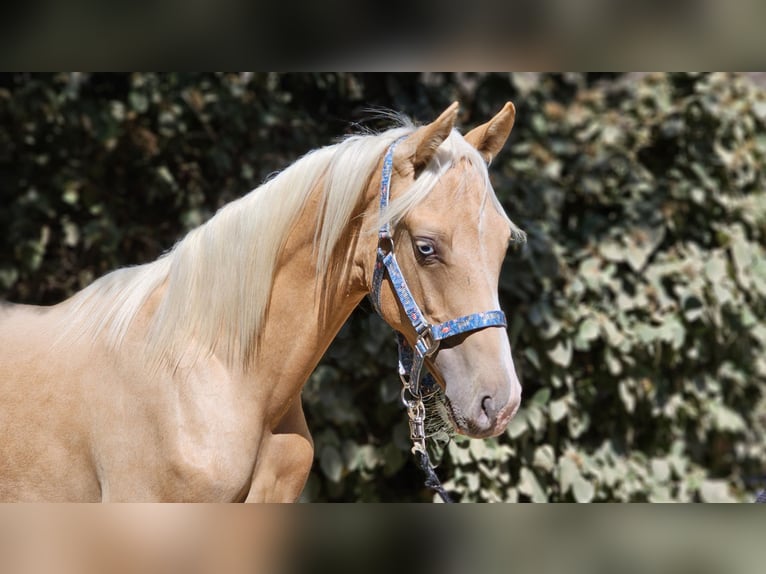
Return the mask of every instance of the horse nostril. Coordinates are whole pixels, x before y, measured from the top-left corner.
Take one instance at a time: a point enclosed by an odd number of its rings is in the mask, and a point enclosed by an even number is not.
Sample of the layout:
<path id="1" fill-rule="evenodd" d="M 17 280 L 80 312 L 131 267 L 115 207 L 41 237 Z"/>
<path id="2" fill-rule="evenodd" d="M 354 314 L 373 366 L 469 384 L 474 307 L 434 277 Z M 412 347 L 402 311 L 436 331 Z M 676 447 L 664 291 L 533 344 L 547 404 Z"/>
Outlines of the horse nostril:
<path id="1" fill-rule="evenodd" d="M 494 420 L 496 413 L 496 411 L 492 397 L 486 396 L 482 398 L 481 404 L 482 410 L 490 421 Z"/>

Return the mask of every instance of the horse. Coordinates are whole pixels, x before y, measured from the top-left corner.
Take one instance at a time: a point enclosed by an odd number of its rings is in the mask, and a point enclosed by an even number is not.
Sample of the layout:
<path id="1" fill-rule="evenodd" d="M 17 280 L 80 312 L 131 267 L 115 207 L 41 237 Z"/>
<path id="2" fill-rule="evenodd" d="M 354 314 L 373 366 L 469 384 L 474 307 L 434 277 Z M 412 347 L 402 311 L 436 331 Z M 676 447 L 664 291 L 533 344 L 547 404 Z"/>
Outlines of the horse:
<path id="1" fill-rule="evenodd" d="M 222 207 L 208 222 L 191 231 L 156 261 L 110 272 L 61 303 L 46 307 L 3 303 L 0 308 L 0 498 L 5 501 L 297 501 L 314 461 L 313 444 L 301 403 L 301 389 L 352 310 L 372 291 L 380 240 L 374 231 L 389 227 L 401 274 L 429 325 L 450 324 L 447 319 L 498 307 L 498 280 L 506 249 L 524 233 L 507 217 L 490 184 L 487 166 L 503 147 L 516 117 L 510 101 L 490 120 L 462 136 L 454 126 L 458 112 L 456 101 L 432 122 L 419 127 L 407 121 L 383 132 L 354 135 L 310 152 L 248 194 Z M 498 322 L 476 326 L 428 349 L 423 359 L 444 393 L 454 431 L 477 438 L 500 435 L 519 406 L 521 391 L 507 334 Z M 416 332 L 390 278 L 382 279 L 376 298 L 381 317 L 413 347 L 422 342 L 424 333 Z M 390 188 L 390 201 L 381 209 L 380 184 Z M 384 157 L 390 173 L 383 182 Z"/>

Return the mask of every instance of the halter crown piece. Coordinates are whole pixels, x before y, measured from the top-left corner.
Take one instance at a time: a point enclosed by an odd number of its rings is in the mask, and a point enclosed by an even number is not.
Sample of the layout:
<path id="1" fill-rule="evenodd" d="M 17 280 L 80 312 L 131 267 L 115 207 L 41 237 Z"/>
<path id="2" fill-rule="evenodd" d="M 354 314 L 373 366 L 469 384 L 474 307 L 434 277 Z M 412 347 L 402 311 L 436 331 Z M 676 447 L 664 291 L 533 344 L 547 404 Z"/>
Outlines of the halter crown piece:
<path id="1" fill-rule="evenodd" d="M 444 502 L 452 502 L 433 470 L 425 444 L 425 407 L 423 401 L 425 389 L 427 395 L 437 390 L 438 384 L 429 372 L 421 379 L 425 359 L 435 354 L 442 340 L 464 333 L 491 327 L 507 327 L 504 311 L 494 310 L 468 315 L 434 325 L 429 323 L 414 300 L 395 257 L 390 223 L 386 222 L 379 230 L 376 261 L 372 282 L 370 298 L 375 310 L 382 316 L 380 305 L 380 293 L 384 277 L 387 273 L 394 291 L 417 336 L 414 346 L 410 345 L 402 333 L 397 332 L 399 373 L 403 386 L 401 394 L 402 401 L 408 412 L 413 454 L 418 456 L 420 465 L 427 477 L 425 485 L 438 493 Z M 380 208 L 382 214 L 387 207 L 389 201 L 394 149 L 403 138 L 399 138 L 390 145 L 384 158 L 380 188 Z"/>

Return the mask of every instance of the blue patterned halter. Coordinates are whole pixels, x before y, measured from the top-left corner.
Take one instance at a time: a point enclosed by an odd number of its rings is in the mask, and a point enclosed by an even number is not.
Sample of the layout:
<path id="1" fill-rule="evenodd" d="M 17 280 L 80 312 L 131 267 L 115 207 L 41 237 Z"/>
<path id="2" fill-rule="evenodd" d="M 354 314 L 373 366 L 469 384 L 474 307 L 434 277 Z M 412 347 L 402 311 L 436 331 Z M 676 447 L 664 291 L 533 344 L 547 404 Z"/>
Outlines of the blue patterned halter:
<path id="1" fill-rule="evenodd" d="M 425 358 L 434 354 L 442 340 L 464 333 L 478 330 L 488 327 L 507 327 L 505 315 L 500 309 L 471 314 L 434 325 L 428 322 L 411 294 L 394 254 L 394 244 L 390 225 L 387 221 L 380 229 L 377 250 L 377 257 L 373 277 L 370 298 L 375 309 L 380 315 L 380 293 L 384 277 L 386 271 L 399 301 L 417 335 L 414 350 L 401 333 L 397 333 L 399 344 L 399 369 L 408 391 L 414 396 L 420 396 L 420 377 Z M 401 138 L 390 146 L 384 159 L 380 189 L 380 205 L 381 213 L 385 210 L 389 202 L 394 150 Z M 424 386 L 436 385 L 429 373 L 424 380 Z"/>
<path id="2" fill-rule="evenodd" d="M 410 345 L 402 333 L 397 332 L 399 364 L 399 374 L 403 385 L 402 401 L 408 410 L 413 453 L 421 456 L 421 465 L 428 476 L 427 485 L 437 491 L 445 501 L 450 500 L 431 468 L 425 445 L 423 390 L 428 394 L 437 391 L 437 383 L 429 372 L 421 379 L 425 359 L 435 354 L 442 340 L 464 333 L 491 327 L 507 327 L 504 311 L 494 310 L 471 314 L 434 325 L 428 322 L 411 294 L 394 254 L 394 244 L 390 223 L 386 222 L 379 230 L 376 262 L 372 282 L 370 298 L 375 310 L 382 316 L 380 305 L 380 293 L 386 271 L 396 295 L 417 336 L 414 346 Z M 394 150 L 401 138 L 391 144 L 384 158 L 380 188 L 380 211 L 384 212 L 389 202 Z"/>

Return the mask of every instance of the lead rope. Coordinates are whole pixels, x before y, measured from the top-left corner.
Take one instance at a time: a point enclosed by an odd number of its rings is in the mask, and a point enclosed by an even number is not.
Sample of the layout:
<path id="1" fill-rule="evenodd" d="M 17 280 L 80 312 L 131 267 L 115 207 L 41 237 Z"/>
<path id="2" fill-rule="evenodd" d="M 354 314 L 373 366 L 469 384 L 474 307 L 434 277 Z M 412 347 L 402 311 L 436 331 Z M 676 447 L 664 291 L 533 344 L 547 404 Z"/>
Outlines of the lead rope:
<path id="1" fill-rule="evenodd" d="M 444 503 L 454 503 L 442 484 L 432 465 L 426 444 L 426 434 L 425 430 L 426 412 L 422 392 L 423 386 L 420 380 L 425 357 L 435 353 L 439 345 L 439 341 L 433 341 L 426 347 L 417 346 L 414 350 L 401 334 L 397 334 L 399 361 L 399 373 L 402 384 L 401 399 L 407 410 L 411 441 L 413 445 L 411 451 L 417 458 L 418 463 L 426 477 L 425 486 L 437 493 Z M 438 385 L 428 374 L 423 382 L 429 386 Z"/>
<path id="2" fill-rule="evenodd" d="M 434 470 L 425 443 L 425 408 L 423 403 L 422 396 L 407 403 L 407 409 L 409 418 L 410 432 L 410 437 L 413 443 L 411 451 L 417 458 L 419 465 L 426 477 L 425 486 L 437 493 L 444 503 L 453 503 L 453 501 L 442 484 L 438 476 Z"/>

